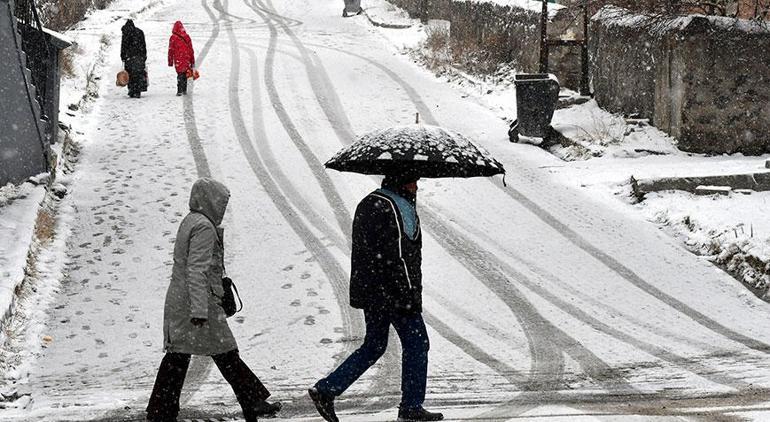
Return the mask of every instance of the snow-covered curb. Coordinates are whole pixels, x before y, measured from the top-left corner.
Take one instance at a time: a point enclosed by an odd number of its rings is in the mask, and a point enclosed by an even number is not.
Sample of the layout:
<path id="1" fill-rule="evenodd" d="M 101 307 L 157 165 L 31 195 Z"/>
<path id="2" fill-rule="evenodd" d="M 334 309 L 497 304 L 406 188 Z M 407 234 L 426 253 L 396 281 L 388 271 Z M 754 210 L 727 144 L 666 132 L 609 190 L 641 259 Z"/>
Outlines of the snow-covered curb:
<path id="1" fill-rule="evenodd" d="M 718 265 L 743 283 L 761 298 L 770 301 L 770 277 L 767 273 L 770 269 L 770 228 L 764 210 L 770 197 L 769 192 L 757 192 L 750 195 L 731 193 L 726 196 L 699 196 L 683 192 L 670 191 L 666 192 L 648 194 L 644 202 L 636 205 L 649 219 L 663 226 L 673 236 L 680 239 L 690 251 Z"/>

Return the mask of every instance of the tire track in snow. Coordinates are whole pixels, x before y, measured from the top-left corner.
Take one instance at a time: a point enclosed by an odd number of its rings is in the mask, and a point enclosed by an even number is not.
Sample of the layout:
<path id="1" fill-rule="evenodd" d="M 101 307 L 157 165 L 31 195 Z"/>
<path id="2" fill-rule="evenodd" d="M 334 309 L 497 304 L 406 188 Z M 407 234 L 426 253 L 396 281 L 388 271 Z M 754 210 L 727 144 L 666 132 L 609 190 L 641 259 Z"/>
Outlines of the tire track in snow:
<path id="1" fill-rule="evenodd" d="M 274 71 L 275 65 L 275 51 L 277 44 L 278 33 L 276 27 L 270 23 L 270 19 L 266 17 L 270 34 L 270 44 L 266 56 L 265 62 L 264 79 L 268 96 L 275 112 L 288 136 L 309 166 L 311 171 L 318 182 L 327 200 L 332 207 L 336 219 L 346 238 L 350 238 L 350 232 L 352 225 L 352 218 L 329 176 L 325 172 L 323 166 L 308 145 L 293 122 L 286 108 L 276 87 Z M 249 5 L 244 0 L 244 4 Z"/>
<path id="2" fill-rule="evenodd" d="M 355 136 L 350 123 L 339 99 L 335 91 L 328 89 L 333 86 L 328 74 L 322 64 L 312 57 L 302 41 L 289 28 L 283 27 L 284 31 L 291 37 L 294 44 L 299 51 L 306 64 L 308 78 L 318 102 L 337 135 L 344 144 L 351 143 Z M 441 335 L 471 356 L 484 359 L 484 364 L 489 366 L 493 369 L 507 367 L 503 376 L 510 379 L 512 371 L 507 365 L 487 354 L 480 354 L 477 349 L 468 341 L 462 340 L 462 336 L 444 324 L 437 324 L 433 328 Z M 395 380 L 400 372 L 396 366 L 397 355 L 389 349 L 385 357 L 386 361 L 382 376 L 376 378 L 375 384 L 372 389 L 376 391 L 382 391 L 391 390 Z M 382 398 L 367 408 L 371 409 L 381 407 Z M 391 329 L 389 342 L 395 342 L 396 338 Z M 312 165 L 323 166 L 316 158 L 316 163 L 308 163 Z M 264 5 L 261 1 L 254 0 L 254 6 L 258 3 Z M 438 321 L 437 318 L 431 316 L 432 321 Z"/>
<path id="3" fill-rule="evenodd" d="M 190 95 L 185 96 L 183 102 L 184 107 L 183 114 L 188 139 L 196 166 L 196 171 L 199 177 L 211 177 L 211 172 L 210 168 L 197 127 L 194 106 L 194 82 L 189 89 Z M 212 46 L 219 36 L 220 30 L 220 20 L 215 17 L 205 0 L 201 0 L 201 5 L 209 17 L 213 25 L 212 32 L 197 58 L 197 67 L 201 67 Z"/>
<path id="4" fill-rule="evenodd" d="M 726 338 L 742 344 L 747 347 L 761 352 L 770 353 L 770 345 L 751 338 L 728 328 L 698 311 L 693 309 L 679 300 L 663 292 L 659 289 L 645 281 L 632 270 L 613 257 L 596 247 L 583 237 L 515 188 L 502 186 L 490 180 L 494 186 L 519 203 L 544 222 L 559 232 L 568 240 L 615 272 L 635 286 L 678 311 L 686 315 L 704 327 Z M 333 47 L 318 45 L 318 47 L 326 48 L 357 57 L 380 69 L 401 86 L 419 110 L 425 122 L 432 125 L 439 125 L 439 123 L 422 99 L 417 91 L 390 69 L 364 56 Z"/>
<path id="5" fill-rule="evenodd" d="M 592 316 L 586 311 L 575 305 L 570 303 L 548 289 L 528 278 L 524 278 L 519 280 L 525 287 L 573 317 L 594 329 L 655 357 L 701 377 L 714 383 L 738 389 L 748 388 L 752 385 L 736 378 L 715 373 L 715 369 L 702 364 L 697 359 L 685 357 L 674 352 L 632 336 Z M 563 283 L 558 277 L 525 258 L 507 250 L 491 237 L 470 226 L 464 226 L 464 229 L 477 238 L 483 239 L 505 252 L 511 258 L 515 260 L 528 270 L 542 279 L 555 285 Z M 681 337 L 682 342 L 691 343 L 696 347 L 705 347 L 709 345 Z M 500 259 L 499 264 L 505 267 L 507 272 L 514 271 L 512 265 Z M 639 321 L 639 325 L 648 330 L 655 332 L 656 328 Z M 676 337 L 676 332 L 664 335 Z"/>
<path id="6" fill-rule="evenodd" d="M 723 337 L 743 345 L 748 348 L 765 353 L 770 353 L 770 345 L 737 332 L 689 306 L 680 300 L 666 293 L 649 283 L 624 264 L 592 244 L 584 237 L 559 220 L 552 214 L 527 197 L 518 190 L 512 187 L 504 187 L 494 184 L 499 189 L 526 208 L 539 219 L 559 232 L 569 241 L 590 255 L 633 285 L 653 297 L 657 299 L 711 331 Z"/>
<path id="7" fill-rule="evenodd" d="M 275 54 L 277 49 L 278 33 L 272 22 L 272 17 L 264 14 L 257 6 L 256 1 L 251 5 L 245 0 L 244 4 L 265 20 L 270 32 L 270 39 L 265 61 L 265 84 L 274 109 L 284 129 L 300 152 L 321 186 L 327 200 L 333 210 L 337 221 L 346 239 L 351 239 L 352 219 L 333 183 L 326 173 L 322 165 L 299 133 L 283 105 L 277 90 L 273 74 Z M 377 375 L 373 376 L 374 382 L 368 389 L 366 396 L 377 397 L 375 393 L 391 386 L 394 374 L 397 373 L 396 364 L 397 356 L 390 347 L 377 368 Z M 343 283 L 342 290 L 336 294 L 341 312 L 350 312 L 347 301 L 348 293 L 347 276 Z M 307 56 L 302 54 L 305 50 L 301 43 L 296 45 L 302 56 L 300 59 L 307 67 L 309 63 Z M 337 243 L 340 248 L 350 250 L 350 240 Z M 305 215 L 312 214 L 312 207 L 298 209 Z M 389 334 L 389 343 L 393 342 L 396 338 L 392 330 Z M 293 34 L 287 26 L 281 25 L 284 32 Z M 371 406 L 382 407 L 380 401 L 376 400 Z M 346 349 L 347 355 L 353 350 Z M 361 323 L 361 333 L 363 333 L 363 323 Z M 287 178 L 286 184 L 292 186 Z M 360 317 L 360 313 L 356 311 L 356 315 Z M 325 232 L 333 230 L 329 228 Z"/>
<path id="8" fill-rule="evenodd" d="M 568 233 L 567 238 L 582 249 L 598 259 L 606 266 L 626 279 L 630 276 L 633 284 L 677 310 L 693 319 L 700 324 L 728 338 L 755 350 L 766 351 L 770 350 L 770 346 L 735 332 L 691 309 L 676 299 L 667 295 L 644 281 L 621 263 L 595 247 L 515 189 L 501 186 L 493 181 L 489 182 L 511 196 L 545 222 L 563 234 Z M 686 358 L 635 338 L 605 324 L 543 289 L 539 287 L 540 296 L 596 329 L 642 350 L 670 363 L 674 364 L 716 383 L 738 388 L 748 386 L 739 380 L 712 374 L 714 370 L 700 364 L 692 359 Z M 383 71 L 401 87 L 415 105 L 426 123 L 434 125 L 439 124 L 416 90 L 394 72 L 378 62 L 361 55 L 329 46 L 317 45 L 316 46 L 333 50 L 359 58 Z M 527 279 L 527 286 L 537 286 Z M 678 302 L 680 306 L 674 306 L 671 302 Z M 700 314 L 693 318 L 692 312 Z M 540 211 L 545 215 L 537 215 Z M 682 308 L 688 308 L 683 313 Z"/>
<path id="9" fill-rule="evenodd" d="M 231 119 L 242 150 L 253 172 L 278 210 L 306 247 L 316 259 L 330 282 L 341 310 L 344 332 L 349 339 L 363 336 L 363 320 L 358 313 L 352 314 L 346 306 L 347 290 L 347 275 L 334 257 L 326 247 L 298 217 L 291 205 L 267 170 L 254 146 L 245 123 L 238 95 L 240 64 L 237 38 L 231 29 L 227 31 L 231 46 L 231 62 L 229 96 L 229 102 L 231 113 Z M 351 341 L 345 341 L 345 347 L 348 351 L 352 349 Z M 261 142 L 265 142 L 266 136 L 263 131 Z"/>
<path id="10" fill-rule="evenodd" d="M 545 289 L 538 288 L 534 290 L 542 297 L 593 328 L 646 352 L 662 360 L 666 361 L 715 383 L 737 388 L 747 388 L 749 384 L 736 379 L 716 374 L 713 369 L 701 364 L 695 359 L 683 357 L 667 350 L 637 339 L 605 324 L 559 298 Z M 357 57 L 377 67 L 390 76 L 402 87 L 421 113 L 425 121 L 430 124 L 438 124 L 430 110 L 421 99 L 418 92 L 391 70 L 384 66 L 366 57 L 340 49 L 321 45 L 314 45 L 320 47 L 335 50 L 345 54 Z M 526 286 L 539 286 L 527 279 Z M 507 272 L 512 272 L 509 265 Z"/>
<path id="11" fill-rule="evenodd" d="M 341 142 L 346 145 L 350 144 L 354 138 L 352 127 L 325 69 L 320 61 L 313 61 L 308 64 L 308 75 L 315 94 L 323 111 L 332 125 Z M 523 326 L 531 345 L 535 342 L 537 347 L 532 348 L 533 364 L 533 369 L 530 373 L 531 377 L 546 378 L 553 374 L 554 379 L 563 379 L 563 354 L 555 349 L 554 343 L 547 341 L 529 330 L 530 326 Z M 389 70 L 383 66 L 392 77 L 398 78 L 414 103 L 424 105 L 414 89 Z M 545 389 L 554 389 L 563 387 L 561 381 L 554 382 L 534 379 L 530 383 Z M 284 28 L 285 32 L 293 39 L 302 56 L 309 59 L 309 55 L 304 45 L 296 35 Z M 515 306 L 509 306 L 521 322 L 529 321 L 523 318 L 520 311 L 521 307 Z M 461 338 L 455 331 L 449 332 L 445 331 L 446 337 L 449 341 Z M 313 157 L 309 165 L 324 168 L 319 160 Z M 470 352 L 474 352 L 464 343 L 460 343 L 456 346 Z M 424 113 L 428 118 L 433 119 L 430 111 L 425 107 Z M 500 368 L 498 364 L 492 363 L 491 369 Z M 442 328 L 447 329 L 448 325 L 438 326 L 437 332 Z M 254 0 L 254 3 L 264 4 L 259 0 Z M 485 358 L 483 364 L 487 365 L 489 360 Z M 471 262 L 465 262 L 466 266 L 474 264 Z M 510 302 L 505 298 L 501 298 L 506 303 Z M 482 273 L 476 271 L 477 278 Z M 473 353 L 471 357 L 480 355 Z M 324 177 L 329 177 L 324 172 Z M 530 306 L 531 311 L 535 309 Z M 592 373 L 597 371 L 586 371 Z"/>
<path id="12" fill-rule="evenodd" d="M 328 96 L 318 87 L 325 87 L 331 84 L 325 69 L 317 67 L 312 57 L 302 41 L 285 22 L 291 18 L 281 17 L 270 0 L 266 5 L 262 0 L 243 0 L 245 4 L 257 14 L 262 15 L 263 11 L 268 10 L 272 12 L 271 17 L 291 39 L 301 58 L 306 70 L 306 74 L 310 81 L 311 88 L 335 133 L 339 137 L 347 137 L 352 140 L 352 131 L 345 132 L 343 128 L 349 128 L 350 124 L 345 113 L 328 113 L 330 109 L 341 109 L 341 104 L 336 96 Z M 400 371 L 397 364 L 400 359 L 400 353 L 395 347 L 388 347 L 377 368 L 377 376 L 371 377 L 374 381 L 368 390 L 373 392 L 392 391 L 399 382 L 397 381 Z M 349 251 L 351 247 L 352 235 L 352 220 L 347 208 L 341 201 L 337 203 L 329 200 L 346 239 L 350 239 L 345 243 Z M 315 174 L 322 186 L 328 185 L 333 192 L 337 195 L 337 190 L 322 164 L 314 153 L 308 148 L 309 153 L 305 158 L 310 167 L 318 170 Z M 373 393 L 374 401 L 364 408 L 369 410 L 380 409 L 387 406 L 384 398 Z M 389 329 L 388 343 L 392 345 L 399 340 L 393 329 Z M 274 26 L 270 25 L 271 37 L 273 41 Z M 328 103 L 328 99 L 337 99 L 337 102 Z M 319 80 L 318 74 L 322 75 L 323 80 Z M 266 85 L 271 86 L 266 77 Z M 343 116 L 344 120 L 340 121 L 339 116 Z M 271 65 L 268 70 L 272 71 Z"/>
<path id="13" fill-rule="evenodd" d="M 559 389 L 561 382 L 554 380 L 563 377 L 563 357 L 561 351 L 556 350 L 554 345 L 529 329 L 551 325 L 552 334 L 560 332 L 537 313 L 533 306 L 529 305 L 529 312 L 524 314 L 519 311 L 524 308 L 521 302 L 511 306 L 511 300 L 500 293 L 499 284 L 497 289 L 492 288 L 518 317 L 527 334 L 533 358 L 533 375 L 540 378 L 549 377 L 543 374 L 555 374 L 554 379 L 548 381 L 543 380 L 533 381 L 533 385 L 540 386 L 544 389 Z M 569 336 L 562 332 L 556 335 L 562 347 L 572 350 L 571 355 L 583 365 L 586 372 L 600 382 L 607 379 L 607 373 L 612 372 L 609 366 Z M 341 122 L 345 128 L 335 130 L 343 143 L 347 145 L 355 138 L 350 135 L 353 131 L 347 118 L 339 117 L 346 115 L 335 91 L 320 92 L 316 89 L 316 95 L 326 101 L 319 101 L 331 122 Z M 372 60 L 353 53 L 347 53 L 361 58 L 381 69 L 398 83 L 422 113 L 425 121 L 433 124 L 437 124 L 431 112 L 414 89 L 390 69 Z M 495 279 L 496 275 L 484 270 L 479 271 L 478 263 L 464 260 L 463 264 L 483 282 L 491 287 L 484 279 Z M 321 63 L 317 62 L 315 67 L 325 87 L 331 87 L 331 82 Z M 452 240 L 444 236 L 442 246 L 457 260 L 463 259 L 461 249 L 454 249 L 454 254 L 446 245 Z M 539 320 L 524 319 L 535 314 L 539 316 Z M 459 337 L 448 333 L 447 338 L 457 338 Z M 310 84 L 318 85 L 317 79 Z M 467 345 L 463 345 L 464 349 L 469 351 Z M 434 216 L 433 221 L 440 221 Z M 474 352 L 471 356 L 478 355 Z"/>
<path id="14" fill-rule="evenodd" d="M 313 90 L 318 102 L 339 139 L 346 145 L 355 140 L 355 134 L 340 100 L 333 88 L 333 84 L 323 64 L 316 58 L 312 57 L 302 41 L 291 31 L 284 28 L 307 63 L 307 73 Z M 487 354 L 482 352 L 447 325 L 442 323 L 435 317 L 426 313 L 426 317 L 435 323 L 432 327 L 442 336 L 476 360 L 496 371 L 501 368 L 505 368 L 501 374 L 509 380 L 514 380 L 513 371 L 509 366 Z M 395 365 L 387 365 L 387 373 L 379 381 L 378 390 L 388 389 L 398 372 Z M 418 96 L 412 94 L 413 103 L 422 103 Z M 393 76 L 398 77 L 384 66 L 379 66 Z M 516 384 L 523 388 L 528 388 L 519 380 Z M 413 91 L 411 87 L 407 87 L 407 91 Z M 395 337 L 391 331 L 391 341 Z M 430 116 L 430 111 L 423 113 Z M 254 0 L 255 5 L 258 0 Z"/>
<path id="15" fill-rule="evenodd" d="M 274 155 L 267 138 L 260 101 L 259 72 L 256 55 L 253 50 L 245 47 L 240 47 L 249 57 L 253 76 L 252 87 L 252 95 L 256 100 L 252 101 L 253 126 L 254 132 L 262 141 L 255 142 L 258 154 L 273 179 L 296 209 L 300 211 L 310 224 L 314 227 L 336 246 L 346 245 L 349 241 L 344 239 L 338 232 L 328 225 L 323 217 L 315 211 L 315 207 L 305 200 L 285 173 Z M 281 53 L 290 57 L 290 53 Z M 300 61 L 299 57 L 292 56 Z"/>

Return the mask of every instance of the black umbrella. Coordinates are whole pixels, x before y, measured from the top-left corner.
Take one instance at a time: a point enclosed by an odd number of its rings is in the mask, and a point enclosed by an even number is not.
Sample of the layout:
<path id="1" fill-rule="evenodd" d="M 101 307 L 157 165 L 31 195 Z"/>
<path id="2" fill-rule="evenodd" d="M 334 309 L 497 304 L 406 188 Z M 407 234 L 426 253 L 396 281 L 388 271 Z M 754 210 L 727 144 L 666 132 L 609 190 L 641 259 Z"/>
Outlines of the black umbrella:
<path id="1" fill-rule="evenodd" d="M 340 171 L 368 174 L 408 174 L 424 178 L 492 176 L 505 173 L 504 167 L 485 150 L 463 135 L 453 131 L 430 125 L 414 124 L 416 125 L 398 126 L 372 132 L 362 136 L 352 144 L 338 152 L 324 165 L 328 168 Z"/>

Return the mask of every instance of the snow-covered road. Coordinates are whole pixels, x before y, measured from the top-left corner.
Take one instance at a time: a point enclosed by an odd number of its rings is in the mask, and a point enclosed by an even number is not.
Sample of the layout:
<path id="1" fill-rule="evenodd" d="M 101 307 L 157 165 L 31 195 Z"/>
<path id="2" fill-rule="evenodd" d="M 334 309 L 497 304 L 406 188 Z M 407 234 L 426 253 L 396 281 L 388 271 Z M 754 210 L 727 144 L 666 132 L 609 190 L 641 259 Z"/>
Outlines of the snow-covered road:
<path id="1" fill-rule="evenodd" d="M 12 420 L 140 420 L 162 353 L 162 306 L 170 270 L 173 236 L 186 207 L 190 185 L 198 176 L 211 175 L 229 185 L 233 197 L 225 219 L 227 266 L 247 306 L 230 321 L 244 358 L 285 406 L 282 417 L 297 419 L 314 417 L 305 390 L 356 347 L 363 334 L 362 313 L 347 306 L 351 216 L 357 202 L 378 184 L 377 178 L 325 171 L 321 163 L 358 134 L 385 126 L 410 123 L 418 111 L 423 122 L 452 128 L 479 140 L 507 167 L 507 188 L 498 180 L 422 180 L 418 199 L 424 234 L 425 314 L 431 338 L 428 407 L 442 409 L 449 419 L 520 420 L 740 420 L 770 410 L 770 333 L 766 328 L 770 308 L 719 269 L 687 252 L 653 225 L 595 202 L 586 193 L 561 183 L 545 170 L 559 161 L 536 147 L 508 143 L 505 123 L 391 49 L 383 36 L 362 17 L 340 19 L 341 1 L 202 0 L 173 2 L 137 25 L 147 33 L 151 90 L 140 100 L 127 98 L 125 91 L 105 83 L 92 116 L 83 155 L 68 199 L 78 214 L 70 244 L 69 274 L 43 333 L 55 339 L 40 356 L 26 386 L 34 401 L 28 410 L 0 413 Z M 400 361 L 397 338 L 393 337 L 386 357 L 337 402 L 347 420 L 382 420 L 394 417 L 400 389 Z M 209 360 L 196 359 L 188 376 L 182 415 L 187 418 L 223 418 L 239 413 L 233 394 Z M 175 97 L 175 75 L 165 64 L 169 30 L 176 19 L 183 20 L 196 45 L 201 76 L 187 97 Z M 121 64 L 115 51 L 106 74 L 116 73 Z"/>

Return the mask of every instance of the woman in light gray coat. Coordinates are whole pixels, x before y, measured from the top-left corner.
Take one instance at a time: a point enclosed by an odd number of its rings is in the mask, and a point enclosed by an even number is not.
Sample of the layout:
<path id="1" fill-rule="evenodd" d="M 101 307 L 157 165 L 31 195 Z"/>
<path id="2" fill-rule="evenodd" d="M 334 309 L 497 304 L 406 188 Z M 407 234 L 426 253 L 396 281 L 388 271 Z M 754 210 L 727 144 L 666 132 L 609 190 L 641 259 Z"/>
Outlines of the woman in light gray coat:
<path id="1" fill-rule="evenodd" d="M 222 306 L 224 265 L 223 230 L 221 225 L 230 196 L 229 190 L 221 183 L 210 178 L 201 178 L 193 185 L 189 204 L 190 212 L 181 222 L 176 238 L 171 282 L 166 295 L 164 313 L 164 341 L 166 353 L 161 363 L 147 410 L 147 421 L 162 422 L 175 421 L 179 411 L 179 399 L 190 360 L 192 354 L 211 356 L 222 374 L 233 389 L 247 421 L 255 422 L 259 416 L 272 416 L 281 409 L 280 403 L 268 403 L 269 392 L 239 356 L 237 344 L 226 321 L 226 315 Z"/>

